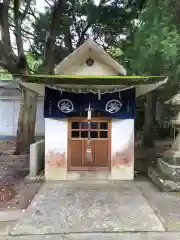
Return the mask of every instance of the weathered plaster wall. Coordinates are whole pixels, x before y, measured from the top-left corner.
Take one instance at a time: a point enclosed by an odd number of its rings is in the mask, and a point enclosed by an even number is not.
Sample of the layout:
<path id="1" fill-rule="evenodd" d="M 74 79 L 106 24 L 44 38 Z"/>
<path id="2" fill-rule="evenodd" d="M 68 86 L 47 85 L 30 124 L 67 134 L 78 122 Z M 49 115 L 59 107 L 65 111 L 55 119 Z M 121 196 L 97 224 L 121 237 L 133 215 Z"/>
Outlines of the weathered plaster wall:
<path id="1" fill-rule="evenodd" d="M 45 119 L 45 176 L 46 180 L 55 180 L 66 179 L 67 171 L 67 139 L 68 127 L 68 123 L 67 119 Z"/>
<path id="2" fill-rule="evenodd" d="M 62 180 L 81 179 L 81 173 L 75 172 L 67 172 L 67 148 L 68 124 L 68 120 L 49 119 L 45 119 L 45 175 L 46 179 L 53 180 Z M 125 180 L 132 180 L 134 176 L 134 119 L 128 119 L 126 120 L 112 120 L 112 134 L 111 151 L 112 155 L 111 160 L 111 172 L 105 175 L 100 173 L 95 173 L 94 177 L 100 179 Z M 88 173 L 86 177 L 88 178 Z"/>
<path id="3" fill-rule="evenodd" d="M 132 180 L 134 177 L 134 119 L 118 120 L 113 119 L 112 124 L 112 134 L 111 139 L 112 137 L 111 152 L 112 156 L 111 163 L 111 177 L 109 178 L 113 179 Z"/>

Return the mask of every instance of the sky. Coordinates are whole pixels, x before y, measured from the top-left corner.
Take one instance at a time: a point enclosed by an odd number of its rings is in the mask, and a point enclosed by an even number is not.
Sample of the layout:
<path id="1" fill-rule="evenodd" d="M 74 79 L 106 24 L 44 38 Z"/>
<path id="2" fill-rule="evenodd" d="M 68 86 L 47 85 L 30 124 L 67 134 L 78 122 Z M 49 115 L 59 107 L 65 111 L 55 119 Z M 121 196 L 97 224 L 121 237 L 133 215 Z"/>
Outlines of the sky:
<path id="1" fill-rule="evenodd" d="M 44 10 L 44 8 L 47 4 L 46 5 L 44 0 L 36 0 L 36 8 L 37 8 L 39 12 L 43 12 Z"/>
<path id="2" fill-rule="evenodd" d="M 47 3 L 46 4 L 44 0 L 36 0 L 36 6 L 39 12 L 43 12 L 44 11 L 44 7 L 48 4 Z M 101 0 L 94 0 L 94 2 L 98 5 L 100 1 Z"/>

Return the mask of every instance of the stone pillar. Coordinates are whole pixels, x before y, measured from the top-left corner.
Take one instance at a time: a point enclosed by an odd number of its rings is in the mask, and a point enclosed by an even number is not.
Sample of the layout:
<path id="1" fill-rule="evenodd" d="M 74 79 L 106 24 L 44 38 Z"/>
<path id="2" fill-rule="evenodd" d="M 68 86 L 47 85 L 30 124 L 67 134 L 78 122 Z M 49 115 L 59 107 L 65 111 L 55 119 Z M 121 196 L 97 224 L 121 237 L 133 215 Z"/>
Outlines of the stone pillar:
<path id="1" fill-rule="evenodd" d="M 44 169 L 44 165 L 45 149 L 45 142 L 46 141 L 42 140 L 30 145 L 30 161 L 29 166 L 30 164 L 29 174 L 28 178 L 36 178 L 39 173 Z"/>

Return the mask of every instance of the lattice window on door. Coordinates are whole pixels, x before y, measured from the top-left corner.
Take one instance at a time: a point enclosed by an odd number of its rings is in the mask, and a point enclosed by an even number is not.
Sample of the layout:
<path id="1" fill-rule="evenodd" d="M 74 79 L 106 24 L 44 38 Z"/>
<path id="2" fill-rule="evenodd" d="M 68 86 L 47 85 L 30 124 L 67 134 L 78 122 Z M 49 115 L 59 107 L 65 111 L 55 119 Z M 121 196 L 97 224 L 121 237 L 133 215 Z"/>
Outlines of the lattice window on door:
<path id="1" fill-rule="evenodd" d="M 91 131 L 90 136 L 91 134 L 91 139 L 107 139 L 108 137 L 108 121 L 102 121 L 100 122 L 96 121 L 92 121 L 91 124 Z M 76 122 L 78 121 L 75 121 L 71 122 L 71 138 L 74 139 L 88 139 L 88 121 Z"/>

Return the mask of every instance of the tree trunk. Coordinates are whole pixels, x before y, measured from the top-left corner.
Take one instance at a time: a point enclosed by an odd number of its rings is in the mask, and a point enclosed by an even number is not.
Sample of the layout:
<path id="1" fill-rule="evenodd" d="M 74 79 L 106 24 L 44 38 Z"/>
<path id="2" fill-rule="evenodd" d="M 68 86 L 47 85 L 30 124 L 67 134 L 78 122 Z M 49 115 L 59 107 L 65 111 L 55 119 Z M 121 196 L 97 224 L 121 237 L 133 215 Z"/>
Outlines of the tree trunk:
<path id="1" fill-rule="evenodd" d="M 156 110 L 156 96 L 155 92 L 151 92 L 147 94 L 147 103 L 145 113 L 145 120 L 143 132 L 142 146 L 145 148 L 153 148 L 154 146 L 154 126 Z"/>
<path id="2" fill-rule="evenodd" d="M 26 152 L 29 148 L 30 144 L 32 144 L 35 140 L 35 127 L 36 119 L 37 99 L 37 94 L 23 87 L 21 87 L 21 94 L 22 98 L 21 102 L 20 111 L 19 117 L 17 134 L 16 145 L 15 154 L 21 154 Z"/>

